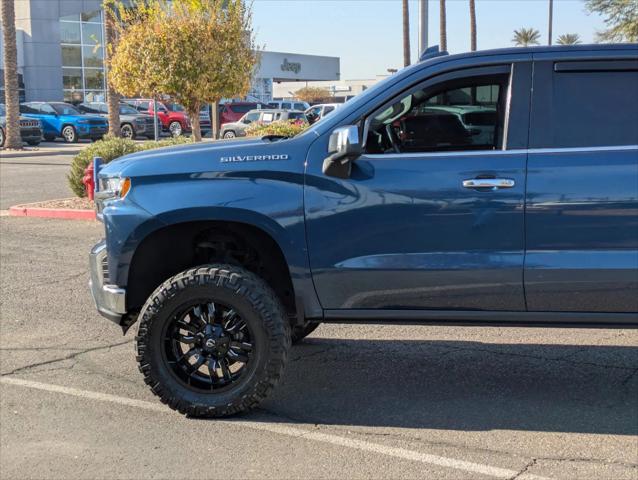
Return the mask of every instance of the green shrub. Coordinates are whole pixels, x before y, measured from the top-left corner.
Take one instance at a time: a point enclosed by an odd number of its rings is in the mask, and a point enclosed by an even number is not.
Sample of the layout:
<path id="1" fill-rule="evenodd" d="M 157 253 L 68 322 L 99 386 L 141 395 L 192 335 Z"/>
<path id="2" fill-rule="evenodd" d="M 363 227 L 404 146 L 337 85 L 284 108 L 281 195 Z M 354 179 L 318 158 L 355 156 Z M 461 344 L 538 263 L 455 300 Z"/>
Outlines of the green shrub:
<path id="1" fill-rule="evenodd" d="M 306 122 L 295 120 L 291 120 L 287 121 L 278 121 L 267 124 L 255 123 L 249 126 L 246 130 L 247 137 L 259 137 L 267 135 L 279 135 L 287 137 L 292 137 L 306 130 L 310 125 Z"/>
<path id="2" fill-rule="evenodd" d="M 78 154 L 72 160 L 70 173 L 66 176 L 72 191 L 79 197 L 83 197 L 87 195 L 82 180 L 86 168 L 92 162 L 94 157 L 101 157 L 105 164 L 109 162 L 125 155 L 141 151 L 193 142 L 190 138 L 182 137 L 172 138 L 159 141 L 149 141 L 141 143 L 137 143 L 131 140 L 107 136 L 102 140 L 98 141 L 86 147 Z"/>

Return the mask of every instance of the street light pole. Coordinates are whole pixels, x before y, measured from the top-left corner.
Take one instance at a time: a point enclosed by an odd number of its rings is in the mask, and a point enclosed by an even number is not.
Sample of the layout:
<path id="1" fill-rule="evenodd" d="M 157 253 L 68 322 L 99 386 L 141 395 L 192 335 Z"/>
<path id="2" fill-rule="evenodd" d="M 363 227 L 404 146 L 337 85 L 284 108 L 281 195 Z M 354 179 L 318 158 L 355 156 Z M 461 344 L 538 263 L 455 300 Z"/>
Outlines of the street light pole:
<path id="1" fill-rule="evenodd" d="M 419 57 L 428 47 L 428 0 L 419 0 L 419 6 L 418 41 Z"/>
<path id="2" fill-rule="evenodd" d="M 552 46 L 552 38 L 553 32 L 552 34 L 553 20 L 553 0 L 549 0 L 549 4 L 548 25 L 548 45 Z"/>

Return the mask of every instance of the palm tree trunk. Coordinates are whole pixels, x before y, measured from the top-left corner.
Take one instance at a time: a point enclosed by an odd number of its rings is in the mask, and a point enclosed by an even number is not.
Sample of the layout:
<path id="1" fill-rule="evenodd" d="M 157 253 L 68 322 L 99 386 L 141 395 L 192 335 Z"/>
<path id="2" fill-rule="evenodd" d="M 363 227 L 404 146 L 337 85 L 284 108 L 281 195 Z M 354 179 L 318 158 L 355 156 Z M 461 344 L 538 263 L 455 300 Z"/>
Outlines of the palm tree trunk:
<path id="1" fill-rule="evenodd" d="M 477 51 L 477 38 L 476 17 L 475 0 L 469 0 L 470 24 L 470 34 L 471 42 L 470 51 Z"/>
<path id="2" fill-rule="evenodd" d="M 410 49 L 409 23 L 409 9 L 408 0 L 403 0 L 402 5 L 403 3 L 403 46 L 404 66 L 410 65 L 410 56 L 411 58 Z"/>
<path id="3" fill-rule="evenodd" d="M 121 137 L 120 126 L 120 119 L 119 110 L 120 96 L 111 85 L 107 74 L 106 90 L 107 96 L 108 112 L 109 134 L 116 137 Z M 109 69 L 109 64 L 116 41 L 115 35 L 114 20 L 110 6 L 105 3 L 104 8 L 105 36 L 105 46 L 104 53 L 106 61 L 106 68 Z"/>
<path id="4" fill-rule="evenodd" d="M 446 21 L 446 5 L 445 0 L 440 0 L 440 51 L 447 51 L 447 42 Z"/>
<path id="5" fill-rule="evenodd" d="M 4 61 L 4 76 L 6 115 L 5 142 L 5 148 L 12 149 L 22 149 L 22 144 L 19 121 L 20 114 L 19 109 L 19 92 L 17 62 L 17 49 L 15 19 L 15 9 L 14 0 L 1 0 L 0 12 L 3 29 Z"/>

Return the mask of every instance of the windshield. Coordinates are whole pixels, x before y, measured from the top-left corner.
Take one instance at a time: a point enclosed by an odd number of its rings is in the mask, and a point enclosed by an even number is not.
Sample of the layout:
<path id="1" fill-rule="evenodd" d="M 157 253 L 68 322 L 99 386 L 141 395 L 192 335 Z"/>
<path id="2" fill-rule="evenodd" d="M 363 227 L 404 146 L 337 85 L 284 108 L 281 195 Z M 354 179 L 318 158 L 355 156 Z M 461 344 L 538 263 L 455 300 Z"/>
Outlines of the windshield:
<path id="1" fill-rule="evenodd" d="M 119 110 L 121 115 L 136 115 L 140 113 L 135 109 L 130 106 L 126 105 L 120 105 L 120 109 Z"/>
<path id="2" fill-rule="evenodd" d="M 4 104 L 0 104 L 0 116 L 5 116 L 6 112 Z"/>
<path id="3" fill-rule="evenodd" d="M 51 106 L 55 111 L 59 115 L 82 115 L 82 113 L 73 106 L 69 104 L 57 103 L 52 103 Z"/>

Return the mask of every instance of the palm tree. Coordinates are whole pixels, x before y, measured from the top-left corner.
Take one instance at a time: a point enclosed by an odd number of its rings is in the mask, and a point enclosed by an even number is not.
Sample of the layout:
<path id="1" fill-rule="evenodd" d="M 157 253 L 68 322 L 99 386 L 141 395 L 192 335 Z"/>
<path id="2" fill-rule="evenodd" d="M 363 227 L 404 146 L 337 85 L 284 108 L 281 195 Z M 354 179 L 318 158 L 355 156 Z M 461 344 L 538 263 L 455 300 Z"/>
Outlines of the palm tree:
<path id="1" fill-rule="evenodd" d="M 19 122 L 19 93 L 17 63 L 17 49 L 15 19 L 15 5 L 13 0 L 2 0 L 0 3 L 0 14 L 3 27 L 4 61 L 4 77 L 6 113 L 6 131 L 5 148 L 12 149 L 22 149 L 22 143 Z"/>
<path id="2" fill-rule="evenodd" d="M 578 34 L 572 33 L 574 34 L 563 34 L 558 37 L 556 43 L 562 45 L 573 45 L 581 43 L 580 38 Z"/>
<path id="3" fill-rule="evenodd" d="M 115 27 L 113 22 L 115 21 L 115 13 L 112 9 L 112 5 L 109 0 L 105 0 L 103 4 L 104 24 L 105 39 L 104 44 L 104 53 L 106 66 L 108 70 L 109 63 L 115 43 Z M 106 88 L 108 111 L 109 133 L 116 137 L 121 137 L 119 108 L 120 98 L 119 94 L 115 91 L 107 77 Z"/>
<path id="4" fill-rule="evenodd" d="M 447 42 L 446 21 L 446 7 L 445 0 L 440 0 L 440 48 L 441 51 L 447 51 Z"/>
<path id="5" fill-rule="evenodd" d="M 476 21 L 476 17 L 475 0 L 469 0 L 470 25 L 470 36 L 471 42 L 470 51 L 477 51 L 477 36 Z"/>
<path id="6" fill-rule="evenodd" d="M 514 30 L 514 36 L 512 40 L 516 46 L 521 46 L 526 47 L 532 45 L 539 45 L 540 32 L 533 28 L 522 28 L 519 30 Z"/>
<path id="7" fill-rule="evenodd" d="M 403 48 L 404 62 L 404 66 L 410 65 L 410 56 L 411 58 L 410 49 L 409 24 L 409 9 L 408 0 L 403 0 L 402 4 L 403 10 Z"/>

